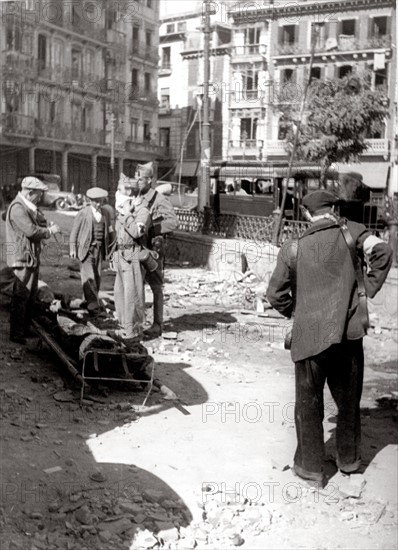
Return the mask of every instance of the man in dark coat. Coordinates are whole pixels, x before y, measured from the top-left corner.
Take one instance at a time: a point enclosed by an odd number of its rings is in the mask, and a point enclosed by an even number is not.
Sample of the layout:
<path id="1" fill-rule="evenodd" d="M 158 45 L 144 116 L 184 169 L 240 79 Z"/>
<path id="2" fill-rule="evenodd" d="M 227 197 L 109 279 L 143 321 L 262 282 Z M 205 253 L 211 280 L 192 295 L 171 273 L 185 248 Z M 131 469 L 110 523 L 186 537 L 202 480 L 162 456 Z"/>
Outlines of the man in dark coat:
<path id="1" fill-rule="evenodd" d="M 14 343 L 26 344 L 26 336 L 30 336 L 29 329 L 38 287 L 41 245 L 42 241 L 61 231 L 55 223 L 48 227 L 43 214 L 38 210 L 38 206 L 42 199 L 44 192 L 48 190 L 47 186 L 37 178 L 27 177 L 22 180 L 21 189 L 16 198 L 11 202 L 6 215 L 6 257 L 7 265 L 13 270 L 15 277 L 11 302 L 10 323 L 10 338 Z"/>
<path id="2" fill-rule="evenodd" d="M 98 294 L 100 290 L 102 262 L 108 254 L 110 245 L 114 238 L 114 230 L 109 210 L 101 207 L 108 195 L 107 191 L 99 187 L 93 187 L 87 191 L 86 195 L 91 204 L 80 210 L 75 219 L 70 236 L 70 258 L 80 259 L 80 271 L 84 297 L 89 311 L 94 316 L 103 313 L 104 309 L 99 300 Z"/>
<path id="3" fill-rule="evenodd" d="M 146 339 L 156 338 L 162 334 L 163 324 L 164 294 L 163 292 L 164 273 L 165 236 L 178 228 L 178 221 L 173 207 L 168 199 L 162 194 L 151 188 L 151 184 L 153 176 L 153 171 L 152 162 L 144 165 L 138 165 L 136 175 L 140 191 L 139 195 L 142 199 L 142 205 L 148 209 L 151 215 L 152 223 L 148 233 L 147 243 L 146 244 L 149 249 L 155 251 L 158 255 L 158 267 L 155 271 L 146 273 L 145 280 L 149 285 L 153 293 L 153 323 L 150 329 L 146 330 Z"/>
<path id="4" fill-rule="evenodd" d="M 294 459 L 295 474 L 303 478 L 323 483 L 324 452 L 323 419 L 324 414 L 323 391 L 326 379 L 338 409 L 336 439 L 338 468 L 345 473 L 357 472 L 361 464 L 360 445 L 360 402 L 363 380 L 364 361 L 362 340 L 367 328 L 353 260 L 341 226 L 347 227 L 351 236 L 352 250 L 361 263 L 366 259 L 369 269 L 363 280 L 367 296 L 373 298 L 380 289 L 390 269 L 392 252 L 389 246 L 380 239 L 372 235 L 362 224 L 338 219 L 333 210 L 338 198 L 326 191 L 315 191 L 304 198 L 303 205 L 312 224 L 298 241 L 285 243 L 280 250 L 267 292 L 267 297 L 272 306 L 289 319 L 294 314 L 291 348 L 291 355 L 295 365 L 296 393 L 295 420 L 298 443 Z"/>

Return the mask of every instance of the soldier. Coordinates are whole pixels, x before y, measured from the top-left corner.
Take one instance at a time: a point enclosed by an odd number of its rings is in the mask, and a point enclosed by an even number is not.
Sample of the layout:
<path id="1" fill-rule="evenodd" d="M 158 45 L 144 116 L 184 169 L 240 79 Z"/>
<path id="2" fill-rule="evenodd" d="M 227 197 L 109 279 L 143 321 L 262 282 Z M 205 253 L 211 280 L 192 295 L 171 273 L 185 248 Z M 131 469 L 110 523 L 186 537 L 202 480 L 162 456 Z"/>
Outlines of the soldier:
<path id="1" fill-rule="evenodd" d="M 276 267 L 270 280 L 267 297 L 272 306 L 289 319 L 295 312 L 291 343 L 291 355 L 295 365 L 296 391 L 295 419 L 298 444 L 294 459 L 294 472 L 302 478 L 324 484 L 324 479 L 323 390 L 326 379 L 338 409 L 336 437 L 337 457 L 336 464 L 343 473 L 352 473 L 358 470 L 361 464 L 360 443 L 360 402 L 364 371 L 363 338 L 369 325 L 366 307 L 366 294 L 372 299 L 380 289 L 390 269 L 392 252 L 388 245 L 370 233 L 362 224 L 338 218 L 334 211 L 337 198 L 331 193 L 322 190 L 308 194 L 303 200 L 306 218 L 313 224 L 297 242 L 288 242 L 280 249 Z M 369 268 L 367 274 L 363 273 L 363 262 L 365 258 Z"/>
<path id="2" fill-rule="evenodd" d="M 153 294 L 153 323 L 150 329 L 144 332 L 147 340 L 161 336 L 163 325 L 164 293 L 163 294 L 165 241 L 166 235 L 178 228 L 178 221 L 174 210 L 169 200 L 162 194 L 151 188 L 151 184 L 153 176 L 153 171 L 152 162 L 144 165 L 138 165 L 136 175 L 138 182 L 140 192 L 139 196 L 143 198 L 143 204 L 149 211 L 151 215 L 152 221 L 147 240 L 147 247 L 151 250 L 155 251 L 159 256 L 158 263 L 158 267 L 155 271 L 146 273 L 145 280 L 149 284 Z"/>
<path id="3" fill-rule="evenodd" d="M 99 300 L 98 294 L 100 290 L 102 262 L 108 255 L 110 245 L 114 238 L 114 230 L 109 210 L 101 206 L 108 195 L 107 191 L 99 187 L 89 188 L 85 196 L 90 200 L 90 204 L 78 212 L 74 222 L 70 237 L 70 258 L 80 260 L 80 271 L 84 297 L 90 314 L 96 316 L 105 314 L 103 306 Z"/>
<path id="4" fill-rule="evenodd" d="M 61 231 L 57 224 L 53 224 L 47 227 L 46 221 L 42 213 L 38 210 L 38 206 L 42 199 L 44 192 L 49 189 L 45 184 L 35 177 L 27 177 L 22 180 L 21 189 L 16 198 L 11 202 L 6 215 L 6 235 L 8 248 L 7 253 L 7 265 L 12 268 L 15 275 L 11 304 L 10 321 L 10 340 L 21 345 L 26 344 L 26 337 L 30 336 L 29 329 L 33 312 L 33 308 L 37 293 L 39 276 L 41 245 L 42 241 Z"/>
<path id="5" fill-rule="evenodd" d="M 151 223 L 151 218 L 148 209 L 137 200 L 138 190 L 138 181 L 121 174 L 116 199 L 116 210 L 117 214 L 116 227 L 116 244 L 112 259 L 113 266 L 116 273 L 114 292 L 116 314 L 120 324 L 124 330 L 124 338 L 142 340 L 144 319 L 145 319 L 144 268 L 140 260 L 140 254 L 142 250 L 141 240 L 147 233 Z"/>

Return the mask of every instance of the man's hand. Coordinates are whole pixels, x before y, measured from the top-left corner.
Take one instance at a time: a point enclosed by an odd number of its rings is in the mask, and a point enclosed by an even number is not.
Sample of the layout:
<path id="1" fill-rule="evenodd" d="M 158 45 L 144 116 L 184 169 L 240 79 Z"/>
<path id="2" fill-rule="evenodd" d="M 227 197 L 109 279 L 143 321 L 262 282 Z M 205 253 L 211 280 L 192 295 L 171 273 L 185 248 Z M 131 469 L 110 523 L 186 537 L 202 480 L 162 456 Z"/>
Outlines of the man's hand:
<path id="1" fill-rule="evenodd" d="M 134 210 L 134 206 L 132 201 L 131 200 L 127 200 L 123 203 L 122 210 L 124 215 L 127 216 L 133 212 Z"/>

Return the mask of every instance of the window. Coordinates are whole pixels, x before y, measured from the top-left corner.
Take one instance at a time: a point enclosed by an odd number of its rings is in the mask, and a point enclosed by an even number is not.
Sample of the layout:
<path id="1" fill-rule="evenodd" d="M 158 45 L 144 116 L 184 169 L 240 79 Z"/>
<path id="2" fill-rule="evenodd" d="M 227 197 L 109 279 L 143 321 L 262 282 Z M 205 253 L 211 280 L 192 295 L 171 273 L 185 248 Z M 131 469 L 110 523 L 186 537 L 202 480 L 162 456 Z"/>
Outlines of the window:
<path id="1" fill-rule="evenodd" d="M 349 19 L 341 21 L 341 30 L 340 34 L 342 34 L 348 36 L 355 36 L 356 20 L 354 19 Z"/>
<path id="2" fill-rule="evenodd" d="M 295 43 L 296 41 L 296 25 L 286 25 L 281 27 L 280 28 L 280 39 L 279 43 L 282 45 L 290 45 Z"/>
<path id="3" fill-rule="evenodd" d="M 45 35 L 39 34 L 38 39 L 38 62 L 39 70 L 43 70 L 46 67 L 47 63 L 47 39 Z"/>
<path id="4" fill-rule="evenodd" d="M 161 93 L 160 108 L 163 109 L 169 109 L 170 107 L 170 89 L 168 88 L 163 88 L 161 89 Z"/>
<path id="5" fill-rule="evenodd" d="M 311 78 L 312 80 L 317 79 L 321 79 L 321 68 L 319 67 L 312 67 L 311 72 Z"/>
<path id="6" fill-rule="evenodd" d="M 146 93 L 150 93 L 152 92 L 151 77 L 151 73 L 145 73 L 144 76 L 144 88 Z"/>
<path id="7" fill-rule="evenodd" d="M 138 135 L 138 119 L 136 118 L 131 118 L 130 123 L 130 137 L 133 142 L 137 141 Z"/>
<path id="8" fill-rule="evenodd" d="M 149 142 L 151 141 L 150 122 L 144 122 L 143 129 L 143 136 L 144 142 Z"/>
<path id="9" fill-rule="evenodd" d="M 132 33 L 132 44 L 133 52 L 137 52 L 139 47 L 139 27 L 137 26 L 133 26 Z"/>
<path id="10" fill-rule="evenodd" d="M 293 69 L 285 69 L 281 71 L 281 83 L 282 85 L 286 84 L 293 83 L 295 82 L 295 78 L 294 71 Z"/>
<path id="11" fill-rule="evenodd" d="M 349 65 L 345 65 L 338 68 L 338 78 L 342 78 L 352 73 L 352 66 Z"/>
<path id="12" fill-rule="evenodd" d="M 173 23 L 169 24 L 167 24 L 166 27 L 166 32 L 167 34 L 174 33 L 175 31 L 175 24 Z"/>
<path id="13" fill-rule="evenodd" d="M 257 127 L 257 123 L 258 119 L 256 118 L 242 118 L 241 121 L 241 126 L 240 130 L 241 130 L 240 138 L 242 141 L 255 140 L 256 138 Z"/>
<path id="14" fill-rule="evenodd" d="M 385 68 L 383 69 L 378 69 L 375 73 L 375 88 L 378 89 L 383 88 L 387 88 L 387 81 L 388 83 L 387 76 L 387 69 Z"/>
<path id="15" fill-rule="evenodd" d="M 147 7 L 151 9 L 152 7 L 152 0 L 147 0 Z"/>
<path id="16" fill-rule="evenodd" d="M 21 51 L 21 34 L 20 29 L 16 26 L 7 26 L 6 31 L 6 38 L 7 50 Z M 39 39 L 40 37 L 42 35 L 39 35 Z"/>
<path id="17" fill-rule="evenodd" d="M 159 131 L 159 145 L 162 147 L 169 148 L 170 146 L 170 128 L 160 128 Z"/>
<path id="18" fill-rule="evenodd" d="M 149 48 L 151 47 L 152 43 L 152 31 L 146 31 L 145 36 L 146 47 Z"/>
<path id="19" fill-rule="evenodd" d="M 133 88 L 138 88 L 139 84 L 139 71 L 137 68 L 133 68 L 132 70 L 131 77 L 131 83 Z"/>
<path id="20" fill-rule="evenodd" d="M 372 36 L 377 38 L 383 36 L 387 35 L 387 16 L 378 16 L 380 17 L 375 17 L 372 19 L 371 34 Z"/>
<path id="21" fill-rule="evenodd" d="M 185 21 L 180 21 L 182 22 L 178 22 L 177 27 L 177 31 L 180 32 L 185 32 L 187 29 L 187 22 Z"/>
<path id="22" fill-rule="evenodd" d="M 161 59 L 162 59 L 161 67 L 164 69 L 169 69 L 171 66 L 171 48 L 169 47 L 163 47 L 162 50 L 162 55 Z"/>
<path id="23" fill-rule="evenodd" d="M 247 72 L 242 75 L 242 79 L 243 89 L 246 90 L 257 90 L 258 88 L 258 82 L 259 70 L 255 68 L 251 69 L 250 68 Z"/>
<path id="24" fill-rule="evenodd" d="M 81 71 L 81 55 L 82 55 L 80 50 L 72 49 L 71 60 L 72 75 L 72 79 L 77 79 L 80 77 Z"/>
<path id="25" fill-rule="evenodd" d="M 95 72 L 94 57 L 94 52 L 91 50 L 86 50 L 85 55 L 85 71 L 87 77 L 87 75 L 91 75 Z"/>
<path id="26" fill-rule="evenodd" d="M 244 29 L 244 41 L 245 45 L 255 44 L 259 44 L 260 43 L 260 39 L 261 29 L 259 28 L 251 27 L 253 28 L 248 28 Z"/>
<path id="27" fill-rule="evenodd" d="M 63 42 L 56 40 L 55 40 L 53 44 L 53 67 L 58 69 L 62 69 L 63 67 L 63 55 L 65 48 Z"/>

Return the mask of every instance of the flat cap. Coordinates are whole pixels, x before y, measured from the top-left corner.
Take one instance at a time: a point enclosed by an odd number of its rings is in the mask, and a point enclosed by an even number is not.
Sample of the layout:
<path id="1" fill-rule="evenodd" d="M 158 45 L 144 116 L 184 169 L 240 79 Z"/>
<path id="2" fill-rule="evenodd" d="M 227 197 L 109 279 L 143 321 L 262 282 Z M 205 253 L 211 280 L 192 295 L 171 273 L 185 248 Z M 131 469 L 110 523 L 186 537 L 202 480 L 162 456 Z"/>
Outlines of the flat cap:
<path id="1" fill-rule="evenodd" d="M 30 176 L 32 177 L 26 177 L 22 180 L 21 185 L 22 190 L 23 189 L 38 190 L 45 192 L 43 191 L 48 191 L 48 186 L 43 183 L 40 179 Z"/>
<path id="2" fill-rule="evenodd" d="M 153 164 L 154 163 L 151 162 L 144 164 L 141 165 L 139 164 L 138 163 L 136 173 L 136 177 L 145 177 L 152 178 L 154 174 Z"/>
<path id="3" fill-rule="evenodd" d="M 303 199 L 302 203 L 305 208 L 307 208 L 310 213 L 313 213 L 324 208 L 331 207 L 336 204 L 339 200 L 337 196 L 330 192 L 323 190 L 318 190 L 313 192 L 306 195 Z"/>
<path id="4" fill-rule="evenodd" d="M 93 187 L 89 189 L 88 189 L 86 193 L 86 195 L 88 198 L 93 200 L 98 199 L 106 198 L 108 197 L 108 193 L 105 189 L 98 187 Z"/>
<path id="5" fill-rule="evenodd" d="M 363 175 L 357 172 L 346 172 L 348 173 L 343 173 L 341 174 L 342 178 L 348 178 L 353 179 L 359 182 L 359 183 L 363 183 Z"/>

